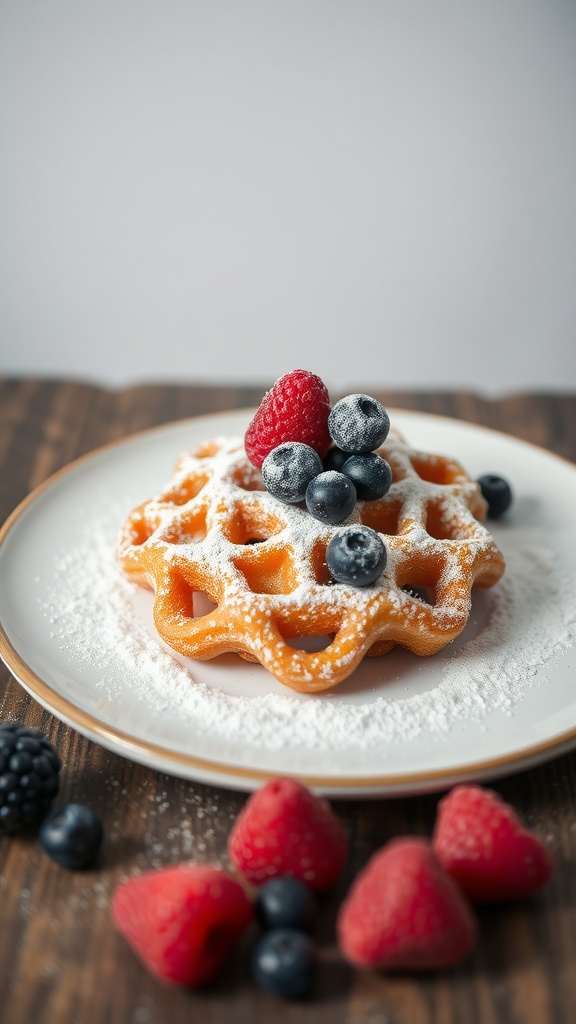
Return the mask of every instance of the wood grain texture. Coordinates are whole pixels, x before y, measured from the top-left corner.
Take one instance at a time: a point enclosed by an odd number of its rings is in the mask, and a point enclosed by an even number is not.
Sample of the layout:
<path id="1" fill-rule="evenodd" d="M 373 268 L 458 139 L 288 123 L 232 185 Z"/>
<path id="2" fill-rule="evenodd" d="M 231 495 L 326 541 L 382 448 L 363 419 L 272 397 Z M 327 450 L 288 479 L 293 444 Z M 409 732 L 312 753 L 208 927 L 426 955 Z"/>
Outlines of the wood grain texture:
<path id="1" fill-rule="evenodd" d="M 85 872 L 68 872 L 49 861 L 32 835 L 0 839 L 0 1019 L 3 1024 L 179 1024 L 251 1024 L 255 1021 L 296 1024 L 574 1024 L 576 1003 L 576 755 L 563 756 L 542 767 L 504 779 L 494 786 L 548 842 L 558 865 L 551 885 L 534 899 L 511 907 L 485 908 L 480 915 L 480 939 L 474 955 L 458 970 L 433 976 L 388 977 L 350 970 L 339 957 L 334 940 L 334 921 L 339 904 L 352 879 L 375 849 L 396 833 L 430 835 L 434 823 L 436 796 L 337 803 L 336 809 L 351 837 L 351 860 L 337 890 L 324 899 L 316 934 L 322 963 L 317 988 L 311 1000 L 286 1005 L 255 989 L 247 970 L 249 941 L 241 945 L 229 969 L 200 994 L 166 987 L 151 979 L 110 925 L 110 897 L 118 880 L 141 870 L 187 859 L 226 863 L 226 840 L 233 820 L 246 798 L 240 794 L 172 778 L 114 756 L 62 724 L 29 698 L 2 665 L 0 669 L 0 716 L 43 728 L 59 748 L 64 765 L 59 801 L 88 802 L 104 820 L 106 840 L 98 866 Z M 270 381 L 248 387 L 142 386 L 115 392 L 76 382 L 0 380 L 0 522 L 42 480 L 76 457 L 100 445 L 154 425 L 193 415 L 255 405 Z M 388 406 L 434 412 L 506 431 L 576 461 L 576 395 L 515 395 L 495 402 L 473 394 L 385 392 L 378 395 Z"/>

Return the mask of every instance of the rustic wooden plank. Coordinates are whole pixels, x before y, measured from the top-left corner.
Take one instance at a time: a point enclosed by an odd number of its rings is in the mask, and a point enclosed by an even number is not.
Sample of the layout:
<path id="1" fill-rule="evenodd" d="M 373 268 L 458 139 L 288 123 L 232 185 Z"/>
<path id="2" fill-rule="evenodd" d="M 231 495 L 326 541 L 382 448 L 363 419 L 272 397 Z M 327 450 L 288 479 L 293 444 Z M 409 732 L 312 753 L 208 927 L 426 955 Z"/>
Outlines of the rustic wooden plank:
<path id="1" fill-rule="evenodd" d="M 570 1024 L 576 1004 L 576 872 L 576 759 L 573 754 L 500 781 L 496 787 L 552 845 L 558 868 L 550 886 L 535 899 L 514 907 L 487 908 L 481 912 L 480 942 L 474 954 L 459 970 L 432 977 L 388 977 L 354 971 L 341 962 L 334 939 L 334 924 L 340 900 L 357 871 L 383 842 L 397 833 L 431 834 L 437 800 L 434 795 L 401 799 L 339 802 L 336 808 L 352 838 L 351 860 L 336 890 L 324 899 L 316 935 L 322 952 L 318 988 L 310 1001 L 286 1005 L 257 990 L 247 975 L 248 942 L 240 948 L 230 968 L 201 994 L 163 987 L 146 973 L 110 925 L 109 900 L 118 879 L 141 870 L 188 858 L 225 862 L 228 830 L 245 797 L 241 794 L 168 777 L 112 754 L 63 725 L 28 698 L 3 666 L 0 670 L 0 715 L 44 728 L 59 747 L 64 763 L 60 800 L 88 802 L 104 819 L 107 839 L 98 866 L 76 874 L 57 867 L 43 855 L 33 835 L 0 840 L 0 1003 L 2 1024 L 76 1024 L 158 1024 L 197 1021 L 225 1024 L 272 1020 L 285 1024 Z M 183 417 L 256 404 L 267 382 L 253 387 L 140 386 L 115 392 L 71 381 L 0 381 L 0 519 L 4 519 L 33 486 L 78 455 L 135 431 Z M 576 460 L 576 395 L 511 396 L 495 401 L 468 393 L 385 393 L 380 394 L 387 405 L 462 418 L 514 434 Z"/>

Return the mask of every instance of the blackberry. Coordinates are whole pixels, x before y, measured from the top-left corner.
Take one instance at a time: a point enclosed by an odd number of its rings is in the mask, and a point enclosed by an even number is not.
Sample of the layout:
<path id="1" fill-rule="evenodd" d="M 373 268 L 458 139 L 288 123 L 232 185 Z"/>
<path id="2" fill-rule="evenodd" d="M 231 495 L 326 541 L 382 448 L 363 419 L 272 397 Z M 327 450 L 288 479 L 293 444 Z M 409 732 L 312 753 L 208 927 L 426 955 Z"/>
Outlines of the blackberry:
<path id="1" fill-rule="evenodd" d="M 48 812 L 59 787 L 60 760 L 54 748 L 46 736 L 40 730 L 26 727 L 13 722 L 1 722 L 0 727 L 0 835 L 18 831 L 29 825 L 40 821 Z"/>

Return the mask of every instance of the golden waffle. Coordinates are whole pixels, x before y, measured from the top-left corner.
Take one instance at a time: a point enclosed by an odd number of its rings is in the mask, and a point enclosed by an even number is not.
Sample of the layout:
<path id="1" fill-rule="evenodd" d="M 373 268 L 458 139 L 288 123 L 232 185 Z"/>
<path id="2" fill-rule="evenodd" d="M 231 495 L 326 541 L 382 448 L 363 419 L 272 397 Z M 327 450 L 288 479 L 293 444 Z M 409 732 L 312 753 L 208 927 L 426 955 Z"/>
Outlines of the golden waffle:
<path id="1" fill-rule="evenodd" d="M 502 555 L 480 520 L 487 510 L 478 486 L 455 460 L 412 450 L 400 435 L 392 432 L 380 452 L 392 467 L 393 483 L 385 498 L 358 504 L 346 523 L 361 522 L 381 533 L 388 551 L 388 564 L 377 582 L 363 589 L 331 582 L 325 560 L 326 547 L 339 526 L 323 525 L 302 508 L 283 504 L 263 489 L 260 472 L 249 463 L 241 438 L 219 438 L 179 457 L 172 481 L 157 496 L 134 509 L 122 528 L 119 544 L 120 563 L 129 580 L 155 590 L 154 621 L 159 634 L 172 649 L 192 658 L 205 660 L 230 651 L 262 664 L 274 677 L 295 690 L 312 693 L 333 687 L 352 672 L 365 655 L 382 655 L 398 643 L 419 655 L 432 655 L 456 637 L 469 619 L 472 585 L 488 587 L 496 583 L 505 568 Z M 328 646 L 320 650 L 303 650 L 292 645 L 303 637 L 326 637 Z"/>

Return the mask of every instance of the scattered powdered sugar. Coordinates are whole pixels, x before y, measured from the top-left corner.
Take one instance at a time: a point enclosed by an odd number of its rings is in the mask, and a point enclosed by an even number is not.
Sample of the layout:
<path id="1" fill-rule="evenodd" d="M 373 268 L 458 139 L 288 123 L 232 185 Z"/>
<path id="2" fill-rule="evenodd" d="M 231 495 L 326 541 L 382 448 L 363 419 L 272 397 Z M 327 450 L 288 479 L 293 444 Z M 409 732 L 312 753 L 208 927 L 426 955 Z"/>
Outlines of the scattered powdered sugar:
<path id="1" fill-rule="evenodd" d="M 197 752 L 207 740 L 248 759 L 250 746 L 272 751 L 296 747 L 303 752 L 326 751 L 332 754 L 408 741 L 423 733 L 440 738 L 462 721 L 481 720 L 494 711 L 509 714 L 525 696 L 540 668 L 572 647 L 576 633 L 576 582 L 563 572 L 559 556 L 539 543 L 535 531 L 509 528 L 503 546 L 507 564 L 506 576 L 490 591 L 475 591 L 472 620 L 478 607 L 480 624 L 466 630 L 456 643 L 435 657 L 433 685 L 423 689 L 412 682 L 426 661 L 398 649 L 381 658 L 367 659 L 345 684 L 328 693 L 311 696 L 286 691 L 261 668 L 227 655 L 228 674 L 239 679 L 239 693 L 203 682 L 203 663 L 187 662 L 169 652 L 156 636 L 150 620 L 152 597 L 126 580 L 118 567 L 115 551 L 117 526 L 123 513 L 112 506 L 106 515 L 86 524 L 85 533 L 77 543 L 61 548 L 42 606 L 55 642 L 66 653 L 71 670 L 79 674 L 89 665 L 105 716 L 115 725 L 114 706 L 125 722 L 127 706 L 144 707 L 156 730 L 152 739 L 163 742 L 163 717 L 179 724 L 190 745 L 188 753 Z M 397 673 L 398 658 L 404 659 L 405 685 L 396 685 Z"/>

